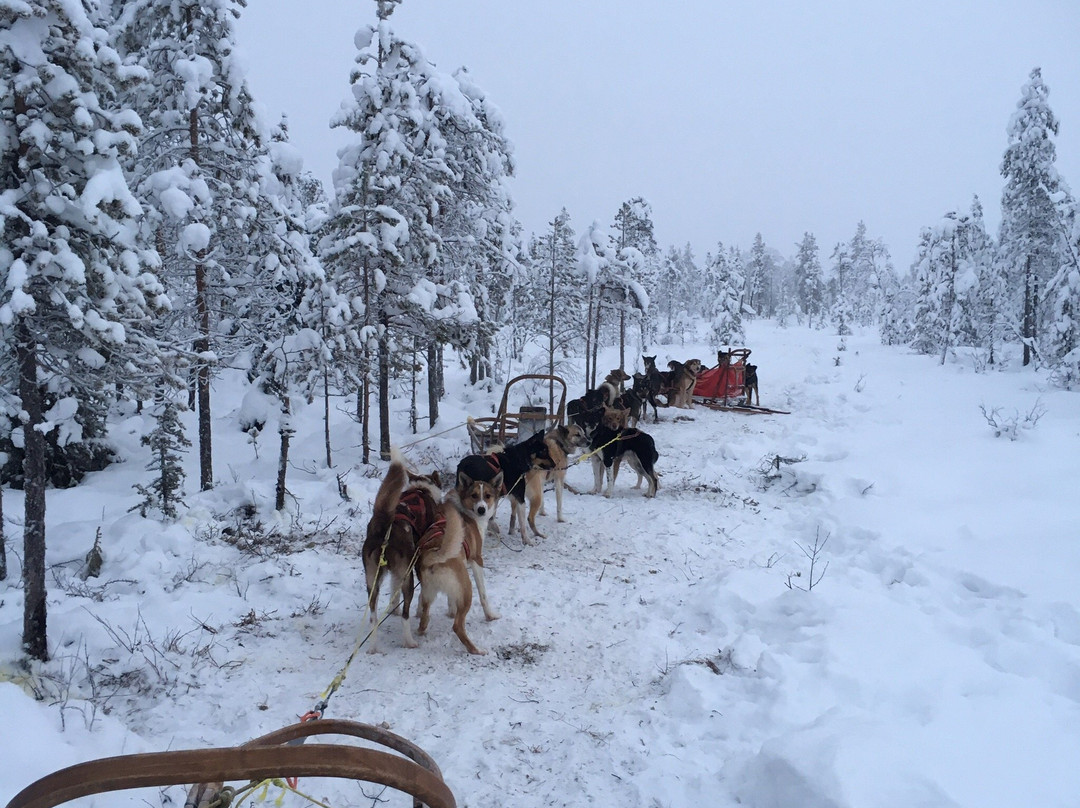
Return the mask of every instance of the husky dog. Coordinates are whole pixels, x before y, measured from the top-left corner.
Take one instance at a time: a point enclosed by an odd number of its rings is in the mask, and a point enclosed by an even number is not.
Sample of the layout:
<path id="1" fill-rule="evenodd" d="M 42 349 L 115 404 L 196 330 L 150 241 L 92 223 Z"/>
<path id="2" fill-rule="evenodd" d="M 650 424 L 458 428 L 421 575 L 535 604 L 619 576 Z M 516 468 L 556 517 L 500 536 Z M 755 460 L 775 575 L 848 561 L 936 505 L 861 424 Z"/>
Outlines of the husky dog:
<path id="1" fill-rule="evenodd" d="M 604 404 L 604 392 L 599 389 L 589 391 L 582 397 L 568 402 L 566 408 L 567 420 L 583 429 L 588 436 L 599 422 Z"/>
<path id="2" fill-rule="evenodd" d="M 545 514 L 543 502 L 543 485 L 549 479 L 554 480 L 555 490 L 557 521 L 563 522 L 562 500 L 564 487 L 570 487 L 565 481 L 566 472 L 571 454 L 589 444 L 589 439 L 584 429 L 575 423 L 567 426 L 556 426 L 549 430 L 544 437 L 549 456 L 553 464 L 552 469 L 534 468 L 526 474 L 526 497 L 529 503 L 528 523 L 535 534 L 542 536 L 534 525 L 536 513 Z"/>
<path id="3" fill-rule="evenodd" d="M 643 385 L 644 377 L 635 373 L 633 386 L 615 399 L 611 406 L 616 409 L 623 409 L 628 411 L 628 426 L 636 427 L 642 411 L 642 407 L 646 404 L 645 391 Z"/>
<path id="4" fill-rule="evenodd" d="M 377 492 L 362 551 L 368 597 L 369 613 L 373 628 L 379 623 L 378 602 L 379 592 L 385 573 L 390 572 L 392 600 L 400 593 L 404 644 L 412 649 L 418 645 L 410 630 L 409 614 L 414 592 L 414 574 L 421 539 L 440 518 L 443 498 L 438 473 L 427 476 L 416 475 L 408 471 L 399 456 L 393 460 Z M 370 640 L 369 653 L 376 653 L 376 634 L 373 630 Z M 397 608 L 393 601 L 390 608 Z"/>
<path id="5" fill-rule="evenodd" d="M 465 620 L 472 603 L 472 587 L 469 576 L 467 555 L 468 549 L 466 519 L 455 505 L 446 501 L 440 510 L 443 524 L 434 526 L 421 538 L 417 570 L 421 588 L 418 634 L 425 634 L 429 624 L 431 606 L 439 594 L 446 594 L 449 612 L 453 617 L 453 631 L 470 654 L 487 653 L 475 645 L 465 631 Z"/>
<path id="6" fill-rule="evenodd" d="M 604 403 L 611 406 L 616 398 L 623 392 L 623 382 L 631 380 L 631 376 L 620 368 L 616 368 L 611 370 L 599 388 L 603 393 L 604 399 Z"/>
<path id="7" fill-rule="evenodd" d="M 760 399 L 758 391 L 758 385 L 757 366 L 752 364 L 746 364 L 744 370 L 744 377 L 743 388 L 745 396 L 745 406 L 751 406 L 751 398 L 756 397 L 758 406 L 760 406 Z"/>
<path id="8" fill-rule="evenodd" d="M 528 544 L 532 543 L 526 532 L 524 507 L 527 472 L 534 468 L 552 469 L 555 465 L 549 455 L 543 432 L 537 432 L 522 442 L 508 445 L 484 455 L 469 455 L 461 460 L 457 468 L 457 479 L 459 484 L 463 474 L 470 480 L 492 481 L 497 474 L 502 474 L 502 494 L 509 494 L 511 509 L 511 530 L 516 520 L 519 526 L 523 543 Z"/>
<path id="9" fill-rule="evenodd" d="M 642 355 L 645 370 L 644 374 L 635 374 L 634 389 L 639 389 L 646 404 L 651 404 L 654 411 L 654 423 L 658 422 L 658 408 L 670 406 L 670 372 L 662 372 L 656 366 L 656 356 Z M 656 398 L 660 395 L 666 396 L 665 402 L 661 402 Z"/>
<path id="10" fill-rule="evenodd" d="M 693 409 L 693 391 L 697 377 L 703 368 L 700 359 L 691 359 L 684 363 L 673 360 L 669 361 L 668 365 L 671 372 L 670 381 L 670 391 L 669 402 L 676 407 Z"/>
<path id="11" fill-rule="evenodd" d="M 605 468 L 607 473 L 607 488 L 603 495 L 611 498 L 621 462 L 625 460 L 638 474 L 638 480 L 634 487 L 639 488 L 643 478 L 649 480 L 644 496 L 654 497 L 658 487 L 658 476 L 655 470 L 655 463 L 659 457 L 652 437 L 646 433 L 636 429 L 621 428 L 620 424 L 625 416 L 617 411 L 605 409 L 604 416 L 591 438 L 590 448 L 594 453 L 591 458 L 594 472 L 594 487 L 591 493 L 599 493 L 602 486 Z"/>
<path id="12" fill-rule="evenodd" d="M 490 606 L 487 597 L 484 573 L 483 541 L 490 518 L 494 514 L 503 480 L 501 471 L 490 481 L 472 480 L 464 473 L 458 475 L 457 485 L 447 493 L 446 499 L 456 507 L 464 517 L 466 562 L 472 572 L 480 602 L 487 620 L 497 620 L 500 615 Z"/>

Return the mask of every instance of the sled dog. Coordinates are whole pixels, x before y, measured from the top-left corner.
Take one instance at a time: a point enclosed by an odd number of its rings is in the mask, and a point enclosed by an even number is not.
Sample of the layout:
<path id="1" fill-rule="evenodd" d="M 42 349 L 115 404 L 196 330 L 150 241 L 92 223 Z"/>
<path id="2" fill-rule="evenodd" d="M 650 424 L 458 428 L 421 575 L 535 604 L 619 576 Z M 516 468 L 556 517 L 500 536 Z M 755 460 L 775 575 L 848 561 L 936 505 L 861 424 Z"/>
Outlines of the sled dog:
<path id="1" fill-rule="evenodd" d="M 545 514 L 543 499 L 543 487 L 546 481 L 554 480 L 555 491 L 557 522 L 563 522 L 563 488 L 571 488 L 565 481 L 566 472 L 571 454 L 588 445 L 589 439 L 584 429 L 574 423 L 566 426 L 555 426 L 545 434 L 544 439 L 548 453 L 553 465 L 551 469 L 535 468 L 529 471 L 526 476 L 526 495 L 529 505 L 528 523 L 535 534 L 540 535 L 535 525 L 536 513 Z"/>
<path id="2" fill-rule="evenodd" d="M 604 496 L 611 497 L 621 462 L 625 460 L 638 474 L 638 479 L 634 487 L 639 488 L 643 478 L 649 480 L 644 496 L 654 497 L 658 487 L 658 476 L 655 470 L 655 464 L 659 457 L 652 436 L 637 429 L 619 428 L 623 415 L 611 409 L 606 409 L 600 424 L 594 432 L 590 442 L 590 450 L 595 452 L 591 457 L 594 473 L 594 486 L 591 493 L 595 494 L 601 491 L 605 469 L 607 476 L 607 487 Z"/>
<path id="3" fill-rule="evenodd" d="M 463 474 L 470 480 L 492 481 L 497 474 L 502 473 L 502 495 L 509 495 L 511 510 L 510 530 L 518 523 L 523 543 L 531 545 L 532 541 L 527 535 L 524 508 L 527 472 L 534 468 L 552 469 L 554 465 L 549 455 L 543 432 L 537 432 L 522 442 L 508 445 L 484 455 L 468 455 L 460 461 L 457 468 L 457 481 L 461 480 Z"/>
<path id="4" fill-rule="evenodd" d="M 368 598 L 369 613 L 373 631 L 370 640 L 369 653 L 376 653 L 377 633 L 374 629 L 380 619 L 378 608 L 379 589 L 387 572 L 391 581 L 391 609 L 397 609 L 394 599 L 399 592 L 404 645 L 413 649 L 418 645 L 411 632 L 409 619 L 415 584 L 414 573 L 421 539 L 440 517 L 443 496 L 437 471 L 427 476 L 416 475 L 407 470 L 399 456 L 393 460 L 377 492 L 362 551 Z"/>
<path id="5" fill-rule="evenodd" d="M 490 605 L 487 597 L 483 556 L 483 542 L 489 521 L 495 511 L 503 481 L 501 471 L 492 481 L 472 480 L 465 474 L 459 474 L 456 486 L 445 497 L 463 514 L 465 533 L 465 551 L 467 566 L 471 569 L 482 608 L 487 620 L 495 620 L 500 616 Z"/>
<path id="6" fill-rule="evenodd" d="M 751 406 L 752 402 L 752 397 L 756 397 L 758 406 L 760 406 L 760 398 L 758 392 L 758 385 L 757 366 L 752 364 L 746 364 L 744 370 L 744 379 L 743 388 L 745 396 L 745 406 Z"/>

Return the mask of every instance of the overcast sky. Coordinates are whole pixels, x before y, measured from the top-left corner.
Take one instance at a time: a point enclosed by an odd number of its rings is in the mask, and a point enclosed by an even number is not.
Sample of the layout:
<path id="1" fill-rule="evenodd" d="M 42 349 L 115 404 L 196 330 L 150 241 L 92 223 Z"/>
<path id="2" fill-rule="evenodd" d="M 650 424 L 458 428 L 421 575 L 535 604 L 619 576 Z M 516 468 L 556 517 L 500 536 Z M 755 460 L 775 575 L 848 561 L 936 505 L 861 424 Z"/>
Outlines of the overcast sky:
<path id="1" fill-rule="evenodd" d="M 1033 67 L 1040 66 L 1059 125 L 1058 171 L 1080 194 L 1080 0 L 909 0 L 880 3 L 853 0 L 730 2 L 711 0 L 403 0 L 390 21 L 398 35 L 421 46 L 427 58 L 449 73 L 463 64 L 503 113 L 516 156 L 515 201 L 526 232 L 541 232 L 564 205 L 579 233 L 594 219 L 609 227 L 621 202 L 639 195 L 651 202 L 660 246 L 691 244 L 700 259 L 719 242 L 749 248 L 759 231 L 768 244 L 790 257 L 805 231 L 815 233 L 825 265 L 835 243 L 850 239 L 859 220 L 888 245 L 899 270 L 908 269 L 922 228 L 952 209 L 968 210 L 977 193 L 996 233 L 1002 181 L 999 171 L 1008 122 Z M 250 0 L 239 26 L 239 43 L 255 96 L 271 119 L 286 112 L 292 136 L 308 167 L 329 186 L 337 150 L 351 136 L 327 123 L 347 94 L 356 29 L 375 20 L 375 0 Z"/>

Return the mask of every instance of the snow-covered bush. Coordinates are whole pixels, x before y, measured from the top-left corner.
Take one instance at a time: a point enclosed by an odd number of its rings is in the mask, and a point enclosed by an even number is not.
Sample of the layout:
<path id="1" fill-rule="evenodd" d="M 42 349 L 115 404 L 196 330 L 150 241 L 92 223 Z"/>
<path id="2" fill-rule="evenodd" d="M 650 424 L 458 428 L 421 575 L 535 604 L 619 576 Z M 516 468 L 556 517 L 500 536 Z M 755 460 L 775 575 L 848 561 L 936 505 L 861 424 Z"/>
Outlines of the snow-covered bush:
<path id="1" fill-rule="evenodd" d="M 1011 440 L 1017 440 L 1023 431 L 1033 429 L 1046 411 L 1040 400 L 1037 400 L 1029 412 L 1023 415 L 1015 408 L 1011 414 L 1004 413 L 1001 407 L 994 407 L 988 411 L 985 405 L 980 405 L 980 411 L 990 427 L 994 432 L 995 437 L 1007 437 Z"/>

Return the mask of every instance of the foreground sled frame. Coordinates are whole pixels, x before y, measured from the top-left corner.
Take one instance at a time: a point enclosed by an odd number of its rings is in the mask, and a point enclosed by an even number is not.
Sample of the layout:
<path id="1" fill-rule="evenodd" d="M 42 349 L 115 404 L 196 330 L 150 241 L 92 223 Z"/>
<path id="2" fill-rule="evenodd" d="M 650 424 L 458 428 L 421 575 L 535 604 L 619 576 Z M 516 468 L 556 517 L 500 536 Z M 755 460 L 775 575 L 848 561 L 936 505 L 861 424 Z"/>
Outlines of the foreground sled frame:
<path id="1" fill-rule="evenodd" d="M 384 785 L 412 796 L 414 808 L 456 808 L 455 799 L 433 759 L 406 739 L 375 726 L 344 720 L 322 718 L 291 725 L 236 747 L 187 750 L 110 757 L 77 764 L 45 776 L 23 789 L 7 804 L 7 808 L 49 808 L 84 796 L 129 789 L 198 783 L 190 788 L 184 808 L 226 808 L 234 792 L 222 787 L 229 781 L 257 782 L 294 777 L 327 777 L 351 779 Z M 327 734 L 348 736 L 380 745 L 400 754 L 352 745 L 325 743 L 303 744 L 308 737 Z"/>
<path id="2" fill-rule="evenodd" d="M 505 385 L 497 415 L 472 419 L 467 423 L 472 451 L 477 454 L 484 454 L 494 446 L 515 442 L 538 431 L 546 431 L 555 426 L 565 424 L 565 411 L 567 392 L 567 385 L 564 379 L 556 375 L 534 374 L 523 374 L 513 378 Z M 550 414 L 545 407 L 525 407 L 513 412 L 508 411 L 511 390 L 514 386 L 529 381 L 546 382 L 548 386 L 558 386 L 558 405 Z"/>

